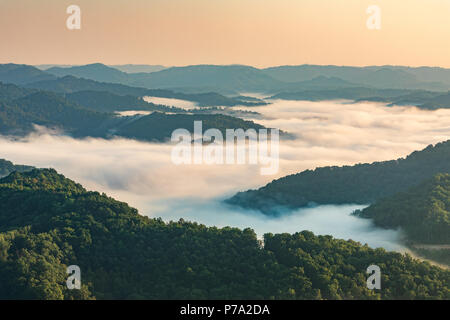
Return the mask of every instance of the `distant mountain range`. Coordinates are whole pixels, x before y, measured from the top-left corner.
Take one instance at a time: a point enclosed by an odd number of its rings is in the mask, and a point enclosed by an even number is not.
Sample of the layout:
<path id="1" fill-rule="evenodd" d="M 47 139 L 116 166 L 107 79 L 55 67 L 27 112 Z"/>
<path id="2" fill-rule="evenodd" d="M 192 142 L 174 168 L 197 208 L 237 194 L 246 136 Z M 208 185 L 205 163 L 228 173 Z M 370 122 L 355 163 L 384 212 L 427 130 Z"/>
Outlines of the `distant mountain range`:
<path id="1" fill-rule="evenodd" d="M 300 66 L 284 66 L 262 69 L 238 65 L 223 66 L 205 65 L 166 68 L 159 71 L 130 73 L 119 70 L 124 68 L 111 67 L 98 63 L 81 66 L 54 66 L 43 71 L 31 66 L 9 64 L 0 66 L 0 81 L 21 85 L 27 87 L 65 93 L 71 93 L 79 91 L 104 91 L 120 95 L 147 96 L 181 99 L 195 102 L 200 106 L 231 106 L 242 105 L 249 106 L 265 104 L 263 100 L 248 97 L 242 98 L 240 93 L 253 92 L 263 94 L 273 99 L 312 100 L 316 101 L 335 99 L 378 101 L 394 105 L 415 105 L 427 109 L 450 108 L 450 69 L 424 67 L 415 68 L 391 66 L 369 67 L 349 67 L 304 65 Z"/>
<path id="2" fill-rule="evenodd" d="M 362 86 L 383 89 L 416 89 L 436 91 L 445 91 L 450 90 L 450 70 L 441 68 L 414 68 L 391 66 L 369 67 L 348 67 L 307 65 L 297 66 L 284 66 L 261 69 L 240 65 L 219 66 L 215 65 L 200 65 L 181 67 L 173 67 L 150 73 L 144 72 L 129 74 L 99 63 L 90 65 L 65 68 L 57 67 L 50 68 L 46 72 L 60 77 L 70 75 L 98 81 L 105 81 L 147 88 L 167 88 L 187 92 L 194 90 L 198 92 L 212 91 L 223 93 L 256 92 L 274 93 L 289 90 L 329 89 Z"/>
<path id="3" fill-rule="evenodd" d="M 12 162 L 2 159 L 0 159 L 0 178 L 4 177 L 15 171 L 20 172 L 25 172 L 30 171 L 35 168 L 31 166 L 13 164 Z"/>

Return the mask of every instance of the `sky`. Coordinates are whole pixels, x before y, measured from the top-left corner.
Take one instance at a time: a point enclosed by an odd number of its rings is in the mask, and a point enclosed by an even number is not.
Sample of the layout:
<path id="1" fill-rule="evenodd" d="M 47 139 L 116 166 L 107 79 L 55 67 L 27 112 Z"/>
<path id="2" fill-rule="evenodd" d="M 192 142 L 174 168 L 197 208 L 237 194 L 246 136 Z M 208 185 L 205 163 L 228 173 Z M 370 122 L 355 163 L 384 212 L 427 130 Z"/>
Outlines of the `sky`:
<path id="1" fill-rule="evenodd" d="M 0 63 L 51 64 L 84 64 L 98 62 L 109 64 L 157 64 L 169 66 L 200 64 L 244 64 L 259 67 L 306 64 L 362 65 L 381 65 L 438 66 L 450 68 L 450 0 L 231 0 L 4 0 L 0 0 Z M 81 10 L 81 30 L 69 30 L 66 26 L 67 6 L 77 4 Z M 370 30 L 366 23 L 370 15 L 366 11 L 370 5 L 377 5 L 381 10 L 381 29 Z"/>

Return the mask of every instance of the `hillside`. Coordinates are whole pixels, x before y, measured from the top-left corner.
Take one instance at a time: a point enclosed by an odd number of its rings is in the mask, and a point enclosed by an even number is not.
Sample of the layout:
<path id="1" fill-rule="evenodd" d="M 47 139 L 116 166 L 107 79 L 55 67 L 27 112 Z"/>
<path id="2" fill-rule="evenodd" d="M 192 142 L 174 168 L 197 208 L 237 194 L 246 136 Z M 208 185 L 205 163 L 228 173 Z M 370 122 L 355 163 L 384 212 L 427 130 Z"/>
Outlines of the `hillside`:
<path id="1" fill-rule="evenodd" d="M 200 106 L 234 106 L 239 105 L 252 106 L 262 105 L 267 104 L 261 100 L 253 101 L 238 97 L 237 98 L 229 97 L 213 92 L 197 93 L 187 94 L 189 93 L 181 93 L 163 89 L 148 89 L 140 87 L 134 87 L 116 83 L 100 82 L 88 79 L 75 77 L 71 75 L 69 75 L 52 80 L 39 81 L 27 84 L 26 87 L 59 93 L 74 94 L 78 92 L 107 92 L 116 95 L 122 95 L 138 97 L 151 96 L 166 98 L 171 98 L 191 101 L 195 102 Z"/>
<path id="2" fill-rule="evenodd" d="M 51 67 L 45 71 L 58 77 L 62 77 L 70 75 L 75 77 L 88 79 L 97 81 L 101 82 L 120 83 L 127 83 L 128 75 L 127 73 L 118 70 L 118 69 L 111 67 L 98 63 L 83 65 L 82 66 L 60 67 Z"/>
<path id="3" fill-rule="evenodd" d="M 9 96 L 12 98 L 21 97 L 16 99 L 8 100 L 4 102 L 0 99 L 0 134 L 4 135 L 19 136 L 27 135 L 35 130 L 35 125 L 43 126 L 77 138 L 92 137 L 108 138 L 121 137 L 156 142 L 163 142 L 169 139 L 175 129 L 182 128 L 193 131 L 194 120 L 203 120 L 204 130 L 215 127 L 225 133 L 225 129 L 252 128 L 259 129 L 264 127 L 258 124 L 235 117 L 222 114 L 227 111 L 215 108 L 207 108 L 194 111 L 193 114 L 187 114 L 186 110 L 170 107 L 155 105 L 133 96 L 120 96 L 108 92 L 94 91 L 81 91 L 64 95 L 45 91 L 30 91 L 14 86 Z M 112 112 L 124 110 L 144 110 L 154 112 L 147 116 L 118 117 Z M 0 94 L 3 88 L 9 89 L 10 85 L 0 85 Z M 160 112 L 176 113 L 178 114 L 165 114 Z M 284 132 L 280 134 L 287 136 Z"/>
<path id="4" fill-rule="evenodd" d="M 8 84 L 0 82 L 0 101 L 6 102 L 21 98 L 35 92 L 37 90 L 23 88 L 13 84 Z"/>
<path id="5" fill-rule="evenodd" d="M 87 191 L 80 185 L 48 168 L 24 173 L 14 173 L 0 180 L 0 299 L 275 299 L 449 299 L 450 272 L 396 253 L 391 253 L 381 249 L 374 250 L 353 241 L 336 240 L 329 236 L 316 236 L 306 231 L 292 235 L 265 235 L 265 247 L 260 249 L 255 233 L 249 229 L 244 229 L 207 227 L 182 220 L 166 224 L 161 220 L 140 216 L 136 210 L 103 194 Z M 382 268 L 383 291 L 371 291 L 366 288 L 366 267 L 375 263 Z M 69 291 L 65 286 L 66 266 L 76 264 L 82 269 L 82 289 Z"/>
<path id="6" fill-rule="evenodd" d="M 56 78 L 55 76 L 41 70 L 32 66 L 27 65 L 11 64 L 0 64 L 0 81 L 2 82 L 20 85 L 33 82 L 51 80 Z"/>
<path id="7" fill-rule="evenodd" d="M 361 217 L 373 219 L 376 225 L 386 228 L 391 228 L 395 229 L 401 227 L 407 234 L 409 239 L 420 243 L 441 244 L 450 244 L 450 174 L 439 174 L 415 187 L 389 197 L 378 200 L 377 202 L 365 209 L 355 213 Z"/>
<path id="8" fill-rule="evenodd" d="M 266 128 L 262 126 L 251 121 L 247 121 L 237 118 L 220 114 L 198 114 L 194 115 L 184 114 L 167 114 L 155 112 L 149 115 L 141 117 L 135 121 L 123 126 L 117 130 L 116 135 L 139 140 L 150 141 L 161 141 L 170 140 L 173 131 L 180 128 L 186 129 L 193 134 L 194 130 L 194 121 L 202 121 L 202 125 L 203 131 L 213 128 L 220 130 L 225 138 L 225 130 L 230 129 L 239 128 L 245 130 L 252 128 L 256 130 Z"/>
<path id="9" fill-rule="evenodd" d="M 324 65 L 299 65 L 297 66 L 281 66 L 262 69 L 264 73 L 280 81 L 290 82 L 305 81 L 321 76 L 326 77 L 334 77 L 359 84 L 362 86 L 383 89 L 389 88 L 404 89 L 416 89 L 436 91 L 446 91 L 450 89 L 450 69 L 427 67 L 417 67 L 419 68 L 396 66 L 377 66 L 361 67 Z"/>
<path id="10" fill-rule="evenodd" d="M 93 112 L 65 99 L 61 96 L 53 93 L 40 91 L 5 103 L 0 102 L 0 134 L 23 136 L 33 131 L 35 125 L 39 125 L 51 128 L 62 130 L 77 136 L 96 135 L 98 131 L 107 120 L 111 120 L 113 116 L 103 113 Z"/>
<path id="11" fill-rule="evenodd" d="M 358 164 L 353 166 L 333 167 L 323 167 L 305 171 L 278 179 L 257 190 L 252 190 L 238 193 L 226 202 L 248 208 L 257 209 L 267 214 L 274 214 L 278 212 L 277 207 L 289 207 L 294 208 L 306 206 L 312 203 L 321 204 L 368 204 L 387 196 L 393 195 L 398 192 L 403 191 L 439 173 L 450 173 L 450 140 L 434 145 L 430 145 L 423 150 L 414 152 L 406 157 L 391 161 L 377 162 L 370 164 Z"/>
<path id="12" fill-rule="evenodd" d="M 30 166 L 20 165 L 15 165 L 11 162 L 3 159 L 0 159 L 0 178 L 6 176 L 15 171 L 22 172 L 30 171 L 34 168 Z"/>
<path id="13" fill-rule="evenodd" d="M 156 109 L 156 105 L 146 102 L 142 99 L 131 95 L 119 95 L 104 91 L 79 91 L 71 93 L 65 94 L 65 98 L 78 104 L 90 109 L 90 110 L 102 112 L 111 112 L 131 110 L 147 110 L 151 111 Z"/>

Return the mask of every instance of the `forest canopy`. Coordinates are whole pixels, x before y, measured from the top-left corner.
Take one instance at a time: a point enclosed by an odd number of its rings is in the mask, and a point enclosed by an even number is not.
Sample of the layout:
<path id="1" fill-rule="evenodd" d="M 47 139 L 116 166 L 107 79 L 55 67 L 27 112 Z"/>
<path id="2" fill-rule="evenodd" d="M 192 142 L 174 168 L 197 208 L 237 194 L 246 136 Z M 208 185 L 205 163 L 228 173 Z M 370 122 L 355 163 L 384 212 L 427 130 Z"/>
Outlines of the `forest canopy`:
<path id="1" fill-rule="evenodd" d="M 401 254 L 370 248 L 357 242 L 334 239 L 330 236 L 317 236 L 307 231 L 294 234 L 264 235 L 265 246 L 261 247 L 254 231 L 250 229 L 241 230 L 228 227 L 221 229 L 184 221 L 166 223 L 159 219 L 152 219 L 139 215 L 136 209 L 97 192 L 91 192 L 51 169 L 35 169 L 26 173 L 14 172 L 0 180 L 0 299 L 394 299 L 449 299 L 450 272 Z M 366 286 L 366 268 L 375 263 L 382 269 L 382 290 L 369 290 Z M 82 271 L 82 290 L 68 290 L 66 286 L 66 269 L 67 265 L 78 265 Z"/>

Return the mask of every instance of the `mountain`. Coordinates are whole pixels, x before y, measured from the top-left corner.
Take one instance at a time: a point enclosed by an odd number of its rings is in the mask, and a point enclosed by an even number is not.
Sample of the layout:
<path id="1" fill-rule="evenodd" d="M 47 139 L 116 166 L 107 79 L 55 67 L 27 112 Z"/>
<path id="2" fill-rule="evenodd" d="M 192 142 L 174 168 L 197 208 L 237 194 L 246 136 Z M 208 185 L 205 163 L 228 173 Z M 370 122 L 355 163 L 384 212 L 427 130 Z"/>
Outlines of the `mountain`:
<path id="1" fill-rule="evenodd" d="M 0 134 L 15 136 L 24 136 L 34 131 L 36 125 L 58 130 L 77 138 L 90 137 L 112 138 L 116 136 L 147 141 L 157 141 L 162 142 L 170 139 L 173 129 L 184 128 L 193 131 L 193 125 L 196 120 L 204 121 L 204 129 L 217 128 L 223 131 L 227 128 L 232 129 L 265 128 L 258 124 L 231 116 L 223 115 L 225 111 L 220 109 L 206 109 L 195 111 L 191 115 L 182 109 L 151 104 L 133 96 L 119 96 L 108 92 L 98 91 L 80 91 L 64 95 L 51 92 L 23 89 L 16 86 L 4 85 L 0 84 L 0 98 L 3 92 L 10 93 L 5 100 L 0 99 Z M 119 117 L 112 112 L 125 110 L 143 110 L 155 112 L 147 116 Z M 288 135 L 283 132 L 279 132 L 283 137 Z M 161 112 L 177 113 L 179 114 L 165 114 Z"/>
<path id="2" fill-rule="evenodd" d="M 103 82 L 117 83 L 130 86 L 151 89 L 178 89 L 182 90 L 196 87 L 197 93 L 213 91 L 219 90 L 220 92 L 231 93 L 246 92 L 254 90 L 258 91 L 269 90 L 280 87 L 281 83 L 264 74 L 258 69 L 252 67 L 235 65 L 230 66 L 201 65 L 182 67 L 172 67 L 160 71 L 148 73 L 126 73 L 102 64 L 97 63 L 84 66 L 78 66 L 66 68 L 51 68 L 46 71 L 59 77 L 72 76 Z"/>
<path id="3" fill-rule="evenodd" d="M 123 72 L 130 73 L 146 73 L 157 72 L 166 69 L 167 67 L 160 65 L 144 65 L 130 64 L 126 64 L 124 65 L 110 65 L 110 67 L 114 68 Z"/>
<path id="4" fill-rule="evenodd" d="M 4 102 L 13 100 L 24 97 L 30 94 L 35 92 L 37 90 L 23 88 L 13 84 L 7 84 L 0 82 L 0 101 Z"/>
<path id="5" fill-rule="evenodd" d="M 162 89 L 149 89 L 147 92 L 148 96 L 157 97 L 177 99 L 191 101 L 196 102 L 198 107 L 221 106 L 227 107 L 236 106 L 258 106 L 268 104 L 264 100 L 255 98 L 251 98 L 243 96 L 228 97 L 215 92 L 195 93 L 186 93 L 176 92 L 168 90 Z"/>
<path id="6" fill-rule="evenodd" d="M 71 76 L 93 80 L 101 82 L 118 83 L 128 83 L 128 74 L 111 67 L 98 63 L 86 65 L 81 66 L 65 67 L 53 67 L 46 70 L 49 73 L 54 75 L 58 77 Z"/>
<path id="7" fill-rule="evenodd" d="M 248 208 L 257 209 L 267 214 L 278 214 L 283 212 L 281 208 L 295 208 L 307 206 L 311 204 L 366 204 L 373 203 L 378 200 L 405 190 L 439 173 L 450 173 L 450 139 L 448 141 L 429 146 L 423 150 L 414 152 L 406 157 L 391 161 L 375 162 L 371 164 L 359 164 L 352 166 L 334 167 L 323 167 L 305 171 L 278 179 L 257 190 L 251 190 L 244 192 L 239 192 L 226 202 Z"/>
<path id="8" fill-rule="evenodd" d="M 294 82 L 311 80 L 317 77 L 336 77 L 353 83 L 357 83 L 361 86 L 365 86 L 383 89 L 389 88 L 404 89 L 416 89 L 436 91 L 448 91 L 450 88 L 450 69 L 423 67 L 415 68 L 411 67 L 391 66 L 378 66 L 362 67 L 340 66 L 300 65 L 298 66 L 281 66 L 262 69 L 265 74 L 277 80 L 284 82 Z"/>
<path id="9" fill-rule="evenodd" d="M 20 165 L 15 165 L 11 162 L 3 159 L 0 159 L 0 178 L 8 175 L 12 172 L 16 171 L 21 172 L 31 171 L 34 168 L 30 166 Z"/>
<path id="10" fill-rule="evenodd" d="M 35 170 L 25 173 L 16 172 L 0 180 L 0 299 L 244 299 L 449 299 L 450 272 L 400 254 L 379 249 L 375 250 L 355 242 L 334 239 L 330 236 L 317 236 L 307 231 L 294 234 L 264 235 L 264 247 L 259 246 L 256 234 L 250 229 L 241 230 L 228 227 L 220 229 L 183 221 L 166 223 L 161 220 L 139 215 L 136 210 L 103 194 L 88 191 L 78 184 L 50 169 Z M 372 264 L 382 266 L 382 290 L 369 290 L 366 285 L 366 268 Z M 67 290 L 67 265 L 78 265 L 81 270 L 81 290 Z"/>
<path id="11" fill-rule="evenodd" d="M 173 91 L 187 93 L 196 93 L 215 92 L 225 95 L 235 95 L 245 92 L 261 92 L 269 94 L 310 90 L 331 90 L 340 88 L 361 87 L 383 89 L 400 89 L 438 91 L 450 91 L 450 69 L 422 67 L 418 68 L 391 66 L 356 67 L 307 65 L 295 66 L 282 66 L 263 69 L 259 69 L 242 65 L 197 65 L 181 67 L 171 67 L 157 71 L 132 73 L 119 70 L 127 67 L 113 67 L 98 63 L 88 65 L 53 67 L 43 71 L 31 66 L 21 66 L 40 74 L 41 80 L 36 74 L 36 80 L 30 75 L 25 76 L 21 83 L 28 83 L 46 80 L 50 78 L 72 76 L 87 79 L 149 89 L 169 89 Z M 16 83 L 17 79 L 9 79 L 0 77 L 0 81 Z M 7 69 L 8 64 L 1 67 Z M 91 90 L 86 87 L 82 90 Z"/>
<path id="12" fill-rule="evenodd" d="M 435 92 L 420 90 L 396 89 L 377 89 L 361 87 L 349 87 L 330 90 L 310 90 L 290 92 L 281 92 L 269 98 L 270 99 L 295 100 L 317 101 L 342 99 L 349 100 L 356 102 L 381 102 L 386 103 L 390 106 L 415 106 L 421 109 L 428 110 L 436 110 L 442 108 L 450 108 L 450 93 Z"/>
<path id="13" fill-rule="evenodd" d="M 362 87 L 346 87 L 348 88 L 328 89 L 304 90 L 300 91 L 282 92 L 270 97 L 270 99 L 297 100 L 317 101 L 341 99 L 354 100 L 360 101 L 361 100 L 372 100 L 388 102 L 397 97 L 411 94 L 411 90 L 401 89 L 378 89 Z"/>
<path id="14" fill-rule="evenodd" d="M 33 82 L 51 80 L 57 78 L 50 74 L 32 66 L 27 65 L 11 64 L 0 64 L 0 81 L 6 83 L 10 83 L 14 84 L 21 85 Z"/>
<path id="15" fill-rule="evenodd" d="M 438 174 L 431 179 L 421 183 L 421 184 L 389 197 L 381 199 L 370 206 L 361 211 L 354 213 L 361 217 L 373 219 L 375 224 L 382 227 L 395 229 L 401 227 L 407 234 L 409 239 L 422 243 L 441 244 L 450 244 L 450 174 Z"/>
<path id="16" fill-rule="evenodd" d="M 252 67 L 239 65 L 220 66 L 214 65 L 195 65 L 197 66 L 177 67 L 169 68 L 161 71 L 148 74 L 138 74 L 133 77 L 133 85 L 151 88 L 198 88 L 204 92 L 206 87 L 214 89 L 205 91 L 215 91 L 220 90 L 219 93 L 238 92 L 253 92 L 269 91 L 280 86 L 280 82 L 264 74 L 258 69 Z"/>
<path id="17" fill-rule="evenodd" d="M 196 102 L 200 107 L 209 106 L 234 106 L 239 105 L 254 106 L 267 104 L 263 100 L 253 101 L 248 101 L 238 97 L 230 98 L 214 92 L 193 94 L 178 93 L 170 90 L 158 89 L 147 89 L 140 87 L 133 87 L 115 83 L 102 82 L 76 77 L 69 75 L 54 80 L 44 81 L 40 81 L 26 85 L 27 88 L 31 88 L 62 93 L 76 93 L 82 91 L 86 92 L 99 91 L 104 95 L 105 92 L 116 95 L 123 95 L 139 97 L 150 96 L 186 100 Z"/>
<path id="18" fill-rule="evenodd" d="M 220 114 L 198 114 L 194 115 L 184 114 L 167 114 L 156 112 L 149 115 L 141 117 L 136 120 L 121 127 L 115 133 L 116 135 L 128 138 L 147 141 L 163 141 L 170 140 L 173 131 L 179 128 L 185 129 L 192 133 L 194 132 L 194 121 L 202 121 L 202 125 L 203 131 L 214 128 L 220 130 L 225 138 L 226 129 L 241 129 L 246 130 L 251 128 L 257 130 L 266 128 L 264 126 L 257 124 L 252 121 L 247 121 L 237 118 Z"/>
<path id="19" fill-rule="evenodd" d="M 441 108 L 450 108 L 450 91 L 446 94 L 438 95 L 433 97 L 429 97 L 431 98 L 427 100 L 419 107 L 426 109 L 430 109 L 433 110 Z"/>
<path id="20" fill-rule="evenodd" d="M 77 136 L 95 135 L 106 121 L 112 119 L 112 115 L 101 113 L 91 111 L 65 99 L 61 96 L 54 93 L 40 91 L 28 95 L 8 102 L 0 102 L 0 133 L 4 134 L 21 136 L 33 132 L 35 124 L 50 128 L 59 129 Z"/>
<path id="21" fill-rule="evenodd" d="M 133 110 L 145 110 L 154 111 L 158 109 L 156 105 L 146 102 L 141 98 L 130 95 L 117 95 L 109 92 L 101 91 L 79 91 L 71 93 L 65 94 L 65 98 L 70 101 L 74 102 L 87 108 L 94 111 L 105 112 L 111 112 Z M 169 111 L 168 107 L 166 111 Z"/>
<path id="22" fill-rule="evenodd" d="M 61 93 L 71 93 L 81 91 L 99 91 L 108 92 L 119 95 L 146 96 L 148 89 L 132 87 L 113 83 L 102 82 L 81 78 L 74 77 L 70 75 L 50 80 L 39 81 L 27 84 L 25 87 Z"/>

